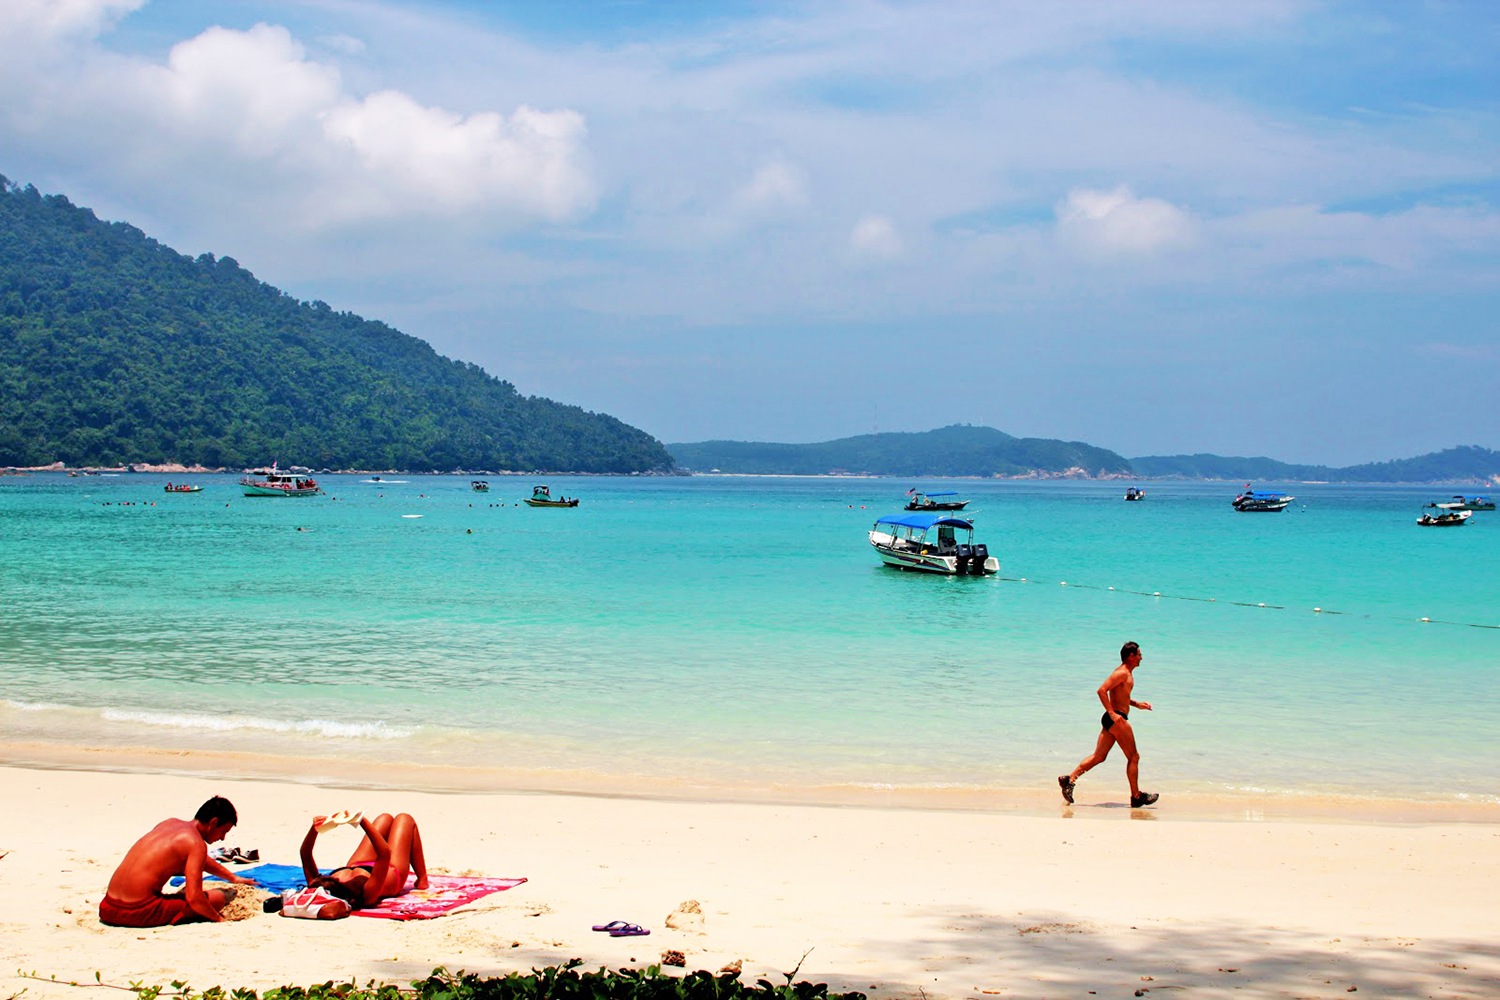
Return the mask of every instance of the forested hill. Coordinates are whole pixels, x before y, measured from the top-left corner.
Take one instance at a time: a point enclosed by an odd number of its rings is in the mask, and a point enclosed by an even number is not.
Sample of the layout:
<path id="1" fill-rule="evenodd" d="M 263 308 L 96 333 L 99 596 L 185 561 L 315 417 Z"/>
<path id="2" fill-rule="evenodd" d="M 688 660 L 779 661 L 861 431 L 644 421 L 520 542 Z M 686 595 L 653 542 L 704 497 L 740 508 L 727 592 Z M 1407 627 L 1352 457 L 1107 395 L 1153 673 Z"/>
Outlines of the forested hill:
<path id="1" fill-rule="evenodd" d="M 46 196 L 0 177 L 0 466 L 178 463 L 238 468 L 279 461 L 318 468 L 542 470 L 621 473 L 670 468 L 673 462 L 659 440 L 614 418 L 519 392 L 478 367 L 439 356 L 428 344 L 385 325 L 316 302 L 304 303 L 258 280 L 229 257 L 183 256 L 124 223 L 105 223 L 60 195 Z"/>
<path id="2" fill-rule="evenodd" d="M 1129 462 L 1141 476 L 1157 478 L 1222 479 L 1296 482 L 1301 481 L 1391 483 L 1483 483 L 1500 482 L 1500 453 L 1478 446 L 1463 446 L 1411 458 L 1345 467 L 1290 464 L 1263 457 L 1241 458 L 1204 454 L 1132 458 Z"/>
<path id="3" fill-rule="evenodd" d="M 1117 453 L 1082 443 L 1032 438 L 1017 438 L 993 428 L 957 425 L 918 433 L 880 433 L 809 444 L 789 444 L 719 441 L 667 445 L 679 465 L 697 472 L 716 471 L 741 474 L 861 474 L 915 476 L 1013 476 L 1079 473 L 1091 476 L 1132 473 L 1129 463 Z"/>

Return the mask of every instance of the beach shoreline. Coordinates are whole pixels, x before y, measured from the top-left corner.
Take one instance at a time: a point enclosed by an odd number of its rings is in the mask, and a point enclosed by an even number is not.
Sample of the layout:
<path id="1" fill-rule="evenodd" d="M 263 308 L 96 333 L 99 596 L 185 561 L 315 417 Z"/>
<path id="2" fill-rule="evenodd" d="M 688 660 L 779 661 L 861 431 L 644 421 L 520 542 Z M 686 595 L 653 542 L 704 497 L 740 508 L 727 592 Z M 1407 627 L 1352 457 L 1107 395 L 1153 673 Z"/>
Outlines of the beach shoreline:
<path id="1" fill-rule="evenodd" d="M 1123 773 L 1101 772 L 1082 785 L 1076 805 L 1067 807 L 1050 778 L 1031 785 L 895 785 L 883 783 L 805 783 L 667 779 L 655 774 L 597 772 L 581 768 L 483 767 L 365 761 L 352 756 L 315 757 L 147 746 L 65 745 L 0 741 L 0 767 L 105 773 L 191 775 L 230 781 L 262 781 L 387 792 L 422 791 L 454 795 L 516 794 L 573 796 L 666 802 L 881 809 L 1109 819 L 1128 814 Z M 1429 799 L 1236 789 L 1210 793 L 1164 787 L 1164 807 L 1152 815 L 1179 821 L 1226 822 L 1292 822 L 1390 825 L 1453 824 L 1500 825 L 1500 798 Z"/>
<path id="2" fill-rule="evenodd" d="M 1500 974 L 1492 939 L 1492 890 L 1500 875 L 1500 825 L 1484 823 L 1393 826 L 1302 822 L 1175 821 L 1170 808 L 1111 811 L 1112 822 L 1071 822 L 1058 815 L 692 801 L 512 792 L 443 793 L 314 785 L 274 780 L 4 766 L 0 786 L 12 817 L 0 846 L 0 920 L 13 968 L 43 979 L 11 978 L 8 992 L 36 1000 L 79 995 L 72 982 L 215 985 L 253 987 L 338 981 L 410 982 L 441 966 L 492 976 L 581 959 L 584 968 L 644 968 L 671 948 L 685 953 L 688 971 L 742 963 L 744 981 L 781 979 L 801 962 L 798 978 L 881 997 L 1064 997 L 1184 989 L 1195 995 L 1347 996 L 1493 996 Z M 291 863 L 310 815 L 339 808 L 410 812 L 418 818 L 433 870 L 529 880 L 435 920 L 305 922 L 260 915 L 235 923 L 140 930 L 102 926 L 94 910 L 111 871 L 133 839 L 167 815 L 186 816 L 212 794 L 225 794 L 238 806 L 241 821 L 225 843 L 258 850 L 265 861 Z M 589 928 L 615 918 L 643 924 L 652 936 L 614 940 Z M 665 918 L 688 899 L 702 904 L 702 929 L 670 929 Z M 330 837 L 318 860 L 336 864 L 351 845 Z"/>

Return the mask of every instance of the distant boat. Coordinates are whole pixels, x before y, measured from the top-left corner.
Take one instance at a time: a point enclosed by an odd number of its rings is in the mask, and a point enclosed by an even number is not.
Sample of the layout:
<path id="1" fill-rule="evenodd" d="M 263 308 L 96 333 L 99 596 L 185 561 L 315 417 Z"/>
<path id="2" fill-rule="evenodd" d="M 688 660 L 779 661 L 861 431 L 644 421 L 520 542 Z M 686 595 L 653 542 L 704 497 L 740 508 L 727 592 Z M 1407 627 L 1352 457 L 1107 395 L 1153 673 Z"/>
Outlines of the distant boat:
<path id="1" fill-rule="evenodd" d="M 487 481 L 471 481 L 471 490 L 477 492 L 488 492 L 490 487 Z"/>
<path id="2" fill-rule="evenodd" d="M 532 497 L 523 499 L 525 503 L 533 507 L 576 507 L 580 503 L 578 498 L 571 499 L 564 497 L 555 500 L 551 497 L 549 488 L 544 485 L 536 485 Z"/>
<path id="3" fill-rule="evenodd" d="M 1234 509 L 1241 512 L 1278 512 L 1286 508 L 1295 497 L 1290 495 L 1268 492 L 1259 492 L 1247 490 L 1231 501 Z"/>
<path id="4" fill-rule="evenodd" d="M 202 491 L 204 487 L 186 484 L 179 484 L 167 483 L 164 488 L 165 493 L 193 493 Z"/>
<path id="5" fill-rule="evenodd" d="M 929 493 L 917 492 L 913 490 L 909 494 L 909 498 L 903 509 L 910 511 L 960 511 L 964 509 L 969 501 L 957 499 L 959 494 L 953 491 Z"/>
<path id="6" fill-rule="evenodd" d="M 1417 519 L 1417 523 L 1422 526 L 1437 527 L 1462 526 L 1472 517 L 1472 512 L 1468 510 L 1448 510 L 1442 509 L 1447 505 L 1429 504 L 1424 510 L 1431 509 L 1440 513 L 1425 513 Z"/>
<path id="7" fill-rule="evenodd" d="M 301 497 L 318 495 L 323 491 L 312 478 L 278 470 L 274 464 L 272 468 L 259 480 L 248 474 L 240 480 L 246 496 Z"/>
<path id="8" fill-rule="evenodd" d="M 974 528 L 972 520 L 945 514 L 913 512 L 885 516 L 878 519 L 867 534 L 883 563 L 899 568 L 949 575 L 981 575 L 999 572 L 998 558 L 989 555 L 987 545 L 971 543 Z"/>
<path id="9" fill-rule="evenodd" d="M 1133 487 L 1128 487 L 1124 495 L 1124 500 L 1129 501 L 1140 501 L 1144 500 L 1146 495 L 1144 490 Z"/>
<path id="10" fill-rule="evenodd" d="M 1492 511 L 1496 509 L 1496 504 L 1492 499 L 1485 497 L 1472 497 L 1454 496 L 1452 501 L 1436 504 L 1440 508 L 1452 511 Z"/>

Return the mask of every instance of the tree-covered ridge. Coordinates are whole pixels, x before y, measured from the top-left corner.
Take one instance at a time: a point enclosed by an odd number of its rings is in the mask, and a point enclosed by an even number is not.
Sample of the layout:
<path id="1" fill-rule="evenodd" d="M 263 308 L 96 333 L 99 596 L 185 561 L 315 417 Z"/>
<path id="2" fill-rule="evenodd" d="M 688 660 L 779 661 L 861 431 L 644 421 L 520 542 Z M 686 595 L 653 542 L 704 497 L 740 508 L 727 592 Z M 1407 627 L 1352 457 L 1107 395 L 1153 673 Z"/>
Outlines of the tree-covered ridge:
<path id="1" fill-rule="evenodd" d="M 1300 465 L 1284 463 L 1267 458 L 1239 458 L 1204 454 L 1132 458 L 1129 462 L 1142 476 L 1156 478 L 1222 479 L 1388 483 L 1500 483 L 1500 452 L 1473 445 L 1451 448 L 1417 457 L 1338 468 L 1318 465 Z"/>
<path id="2" fill-rule="evenodd" d="M 304 303 L 258 280 L 230 257 L 183 256 L 124 223 L 106 223 L 59 195 L 46 196 L 0 177 L 0 465 L 178 463 L 241 468 L 273 461 L 317 467 L 424 470 L 497 469 L 623 473 L 671 468 L 672 459 L 658 440 L 614 418 L 519 392 L 474 365 L 443 358 L 424 342 L 385 325 L 317 302 Z"/>
<path id="3" fill-rule="evenodd" d="M 1078 469 L 1091 476 L 1131 473 L 1129 462 L 1114 452 L 1079 442 L 1014 437 L 992 428 L 954 425 L 931 431 L 913 433 L 887 432 L 809 444 L 788 444 L 718 441 L 667 445 L 679 465 L 697 472 L 717 471 L 741 474 L 862 474 L 912 476 L 1021 476 L 1038 473 L 1061 474 Z"/>

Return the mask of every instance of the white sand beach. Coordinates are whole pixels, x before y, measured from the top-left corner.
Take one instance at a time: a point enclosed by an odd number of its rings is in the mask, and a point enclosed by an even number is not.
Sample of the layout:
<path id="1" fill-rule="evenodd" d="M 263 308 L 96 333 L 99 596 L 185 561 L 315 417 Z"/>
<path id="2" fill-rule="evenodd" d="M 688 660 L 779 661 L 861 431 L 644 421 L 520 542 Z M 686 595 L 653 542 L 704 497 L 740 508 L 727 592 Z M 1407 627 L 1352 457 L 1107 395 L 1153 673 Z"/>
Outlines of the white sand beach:
<path id="1" fill-rule="evenodd" d="M 489 975 L 582 959 L 586 968 L 648 965 L 669 948 L 684 952 L 689 970 L 742 963 L 745 980 L 780 978 L 802 962 L 798 977 L 880 997 L 1048 997 L 1174 995 L 1492 997 L 1500 993 L 1500 956 L 1494 946 L 1494 894 L 1500 886 L 1500 824 L 1484 821 L 1411 824 L 1176 818 L 1168 796 L 1152 811 L 1086 806 L 1044 814 L 759 804 L 510 792 L 445 794 L 322 787 L 294 782 L 0 766 L 7 818 L 0 838 L 0 922 L 7 979 L 0 996 L 79 997 L 96 981 L 256 987 L 340 980 L 408 981 L 441 966 Z M 411 812 L 418 818 L 434 871 L 530 879 L 436 920 L 399 922 L 355 918 L 325 923 L 258 915 L 239 922 L 143 930 L 102 926 L 95 910 L 114 865 L 138 836 L 166 815 L 188 816 L 213 793 L 231 798 L 242 819 L 225 843 L 259 850 L 263 860 L 291 863 L 310 815 L 343 808 Z M 700 902 L 703 933 L 666 928 L 665 917 L 688 899 Z M 616 918 L 643 924 L 651 936 L 615 939 L 589 928 Z M 330 864 L 349 848 L 333 833 L 324 847 Z"/>

